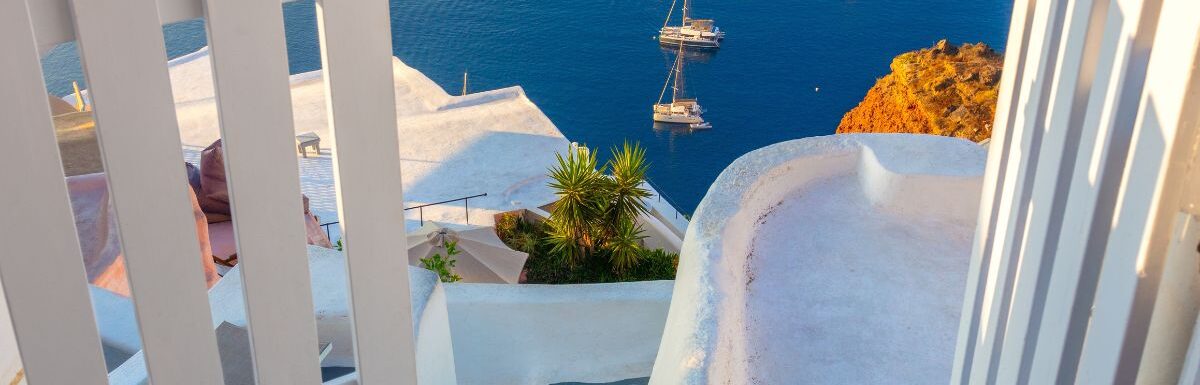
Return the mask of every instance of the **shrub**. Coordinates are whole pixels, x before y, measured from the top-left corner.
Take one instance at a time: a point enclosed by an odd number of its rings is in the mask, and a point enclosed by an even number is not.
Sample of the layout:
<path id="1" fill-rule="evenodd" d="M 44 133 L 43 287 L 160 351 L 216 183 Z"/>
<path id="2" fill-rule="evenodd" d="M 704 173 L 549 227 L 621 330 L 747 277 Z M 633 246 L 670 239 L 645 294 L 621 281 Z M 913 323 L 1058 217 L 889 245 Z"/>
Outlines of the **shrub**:
<path id="1" fill-rule="evenodd" d="M 544 236 L 544 230 L 538 229 L 537 230 L 532 229 L 528 230 L 517 230 L 510 236 L 506 242 L 512 249 L 530 254 L 534 254 L 539 246 Z"/>
<path id="2" fill-rule="evenodd" d="M 433 271 L 438 274 L 441 281 L 448 283 L 461 281 L 462 278 L 452 272 L 456 262 L 452 257 L 460 253 L 455 242 L 446 242 L 446 251 L 447 257 L 442 257 L 440 253 L 436 253 L 431 257 L 419 259 L 423 267 Z"/>
<path id="3" fill-rule="evenodd" d="M 662 280 L 674 279 L 678 258 L 677 254 L 658 249 L 649 249 L 641 248 L 635 262 L 621 270 L 613 270 L 612 265 L 613 256 L 605 250 L 598 250 L 594 257 L 577 264 L 570 264 L 563 258 L 552 253 L 552 248 L 547 242 L 536 242 L 525 264 L 526 283 L 551 284 L 570 284 Z M 512 236 L 500 238 L 511 248 L 520 249 L 518 244 L 523 239 L 531 237 L 537 239 L 545 236 L 548 227 L 534 223 L 525 222 Z"/>
<path id="4" fill-rule="evenodd" d="M 679 260 L 679 255 L 661 249 L 647 250 L 644 251 L 638 264 L 633 266 L 628 273 L 627 278 L 632 281 L 655 280 L 672 280 L 675 278 Z"/>
<path id="5" fill-rule="evenodd" d="M 498 236 L 503 239 L 512 236 L 517 230 L 518 223 L 521 219 L 519 215 L 510 212 L 510 213 L 501 214 L 494 226 Z"/>

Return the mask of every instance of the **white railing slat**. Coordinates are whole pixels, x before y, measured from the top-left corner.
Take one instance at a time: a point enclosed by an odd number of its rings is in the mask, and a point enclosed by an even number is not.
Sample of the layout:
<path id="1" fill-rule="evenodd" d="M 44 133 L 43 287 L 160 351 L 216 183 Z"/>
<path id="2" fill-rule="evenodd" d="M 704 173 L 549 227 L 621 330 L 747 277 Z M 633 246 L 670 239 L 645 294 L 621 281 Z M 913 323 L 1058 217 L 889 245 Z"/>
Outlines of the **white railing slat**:
<path id="1" fill-rule="evenodd" d="M 1073 317 L 1081 316 L 1080 312 L 1091 304 L 1076 304 L 1076 292 L 1086 261 L 1084 250 L 1093 231 L 1092 223 L 1101 188 L 1088 174 L 1100 132 L 1097 123 L 1087 123 L 1087 113 L 1095 114 L 1101 110 L 1102 103 L 1089 103 L 1098 99 L 1095 95 L 1104 95 L 1109 75 L 1097 71 L 1103 61 L 1111 65 L 1111 60 L 1100 53 L 1109 0 L 1090 0 L 1076 2 L 1068 23 L 1069 37 L 1065 47 L 1067 60 L 1075 60 L 1075 65 L 1064 65 L 1062 70 L 1072 75 L 1064 78 L 1063 87 L 1072 87 L 1067 81 L 1075 81 L 1074 89 L 1078 92 L 1071 108 L 1069 125 L 1083 124 L 1078 133 L 1069 134 L 1075 143 L 1075 154 L 1062 154 L 1073 157 L 1071 169 L 1060 169 L 1061 177 L 1069 177 L 1068 198 L 1063 207 L 1057 244 L 1048 246 L 1046 257 L 1053 256 L 1044 292 L 1043 309 L 1038 320 L 1038 332 L 1033 352 L 1028 352 L 1029 380 L 1033 383 L 1070 382 L 1074 374 L 1073 354 L 1065 352 L 1072 328 Z"/>
<path id="2" fill-rule="evenodd" d="M 167 59 L 155 0 L 125 0 L 118 3 L 101 0 L 73 0 L 72 5 L 80 53 L 88 82 L 111 198 L 117 212 L 119 232 L 139 324 L 150 382 L 156 384 L 219 384 L 223 381 L 212 324 L 201 257 L 199 249 L 183 166 L 182 151 L 166 64 Z"/>
<path id="3" fill-rule="evenodd" d="M 6 219 L 0 223 L 0 241 L 6 249 L 0 256 L 0 283 L 7 298 L 8 310 L 28 383 L 33 385 L 52 384 L 106 384 L 106 370 L 91 305 L 80 249 L 49 108 L 29 13 L 24 0 L 0 0 L 0 95 L 0 116 L 6 121 L 2 125 L 6 146 L 0 153 L 0 173 L 7 181 L 1 191 L 7 206 Z"/>
<path id="4" fill-rule="evenodd" d="M 989 154 L 985 170 L 978 221 L 973 243 L 957 340 L 951 380 L 951 384 L 965 384 L 969 382 L 978 346 L 979 334 L 987 292 L 987 283 L 992 262 L 992 251 L 999 213 L 1005 174 L 1004 170 L 1010 162 L 1015 108 L 1019 94 L 1016 90 L 1016 85 L 1022 82 L 1028 47 L 1033 10 L 1036 0 L 1019 0 L 1015 2 L 1006 49 L 1007 54 L 999 84 L 999 95 L 994 119 L 992 139 L 989 145 Z"/>
<path id="5" fill-rule="evenodd" d="M 984 315 L 980 320 L 979 342 L 981 349 L 976 350 L 971 375 L 971 383 L 991 383 L 995 380 L 1008 321 L 1013 288 L 1018 280 L 1019 247 L 1026 233 L 1030 193 L 1043 131 L 1039 129 L 1044 104 L 1054 76 L 1052 72 L 1058 33 L 1052 16 L 1062 1 L 1039 1 L 1034 8 L 1027 48 L 1028 56 L 1024 64 L 1022 82 L 1015 84 L 1019 102 L 1009 108 L 1013 116 L 1009 158 L 1004 168 L 1005 175 L 1000 197 L 998 216 L 995 220 L 998 226 L 994 234 L 990 267 L 985 296 Z"/>
<path id="6" fill-rule="evenodd" d="M 295 146 L 282 9 L 277 1 L 205 0 L 205 10 L 227 177 L 254 361 L 256 384 L 263 385 L 319 384 L 321 379 L 316 347 L 318 343 L 307 257 L 303 210 Z"/>
<path id="7" fill-rule="evenodd" d="M 1044 51 L 1048 66 L 1057 76 L 1042 75 L 1051 87 L 1045 99 L 1045 111 L 1038 114 L 1036 124 L 1025 129 L 1044 131 L 1031 192 L 1027 236 L 1019 249 L 1019 269 L 999 363 L 996 383 L 1027 383 L 1048 283 L 1065 207 L 1083 118 L 1098 51 L 1098 44 L 1088 45 L 1089 28 L 1092 24 L 1091 12 L 1093 0 L 1055 2 L 1055 10 L 1047 32 L 1056 38 Z"/>
<path id="8" fill-rule="evenodd" d="M 1106 248 L 1095 299 L 1095 306 L 1079 365 L 1079 383 L 1133 383 L 1137 381 L 1166 255 L 1174 237 L 1183 189 L 1180 182 L 1186 180 L 1188 160 L 1195 156 L 1198 112 L 1195 105 L 1200 102 L 1200 74 L 1197 70 L 1200 40 L 1199 4 L 1192 0 L 1166 0 L 1161 2 L 1145 1 L 1138 35 L 1132 39 L 1130 60 L 1135 65 L 1127 75 L 1135 83 L 1141 75 L 1144 86 L 1136 99 L 1123 98 L 1122 103 L 1136 103 L 1138 108 L 1122 183 L 1116 204 L 1118 210 Z"/>
<path id="9" fill-rule="evenodd" d="M 344 236 L 351 299 L 357 368 L 361 384 L 416 384 L 415 356 L 406 245 L 399 146 L 394 99 L 389 5 L 387 0 L 321 0 L 316 3 L 330 127 L 335 139 L 334 162 L 338 208 Z"/>
<path id="10" fill-rule="evenodd" d="M 1110 9 L 1115 5 L 1103 0 L 1093 11 L 1093 17 L 1103 17 L 1103 32 L 1099 38 L 1099 51 L 1097 65 L 1082 131 L 1067 204 L 1063 216 L 1063 227 L 1046 296 L 1046 303 L 1040 326 L 1043 330 L 1038 339 L 1031 370 L 1031 381 L 1066 383 L 1075 383 L 1081 350 L 1087 333 L 1099 269 L 1104 259 L 1104 245 L 1109 237 L 1117 188 L 1121 182 L 1132 117 L 1136 114 L 1136 101 L 1141 89 L 1140 78 L 1144 76 L 1144 60 L 1131 59 L 1133 53 L 1146 48 L 1133 49 L 1133 39 L 1128 38 L 1140 34 L 1136 11 L 1143 7 L 1139 0 L 1117 4 L 1120 10 Z M 1134 103 L 1123 102 L 1131 96 Z"/>

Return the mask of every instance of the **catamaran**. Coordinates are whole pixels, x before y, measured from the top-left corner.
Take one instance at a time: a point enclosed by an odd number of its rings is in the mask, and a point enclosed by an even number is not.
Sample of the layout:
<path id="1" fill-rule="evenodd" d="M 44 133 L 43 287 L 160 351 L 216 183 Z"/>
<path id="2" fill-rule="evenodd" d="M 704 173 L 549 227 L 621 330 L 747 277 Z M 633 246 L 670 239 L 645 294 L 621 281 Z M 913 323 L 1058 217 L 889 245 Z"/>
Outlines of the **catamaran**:
<path id="1" fill-rule="evenodd" d="M 657 122 L 677 124 L 685 124 L 692 128 L 708 128 L 712 126 L 703 120 L 702 115 L 704 111 L 695 98 L 681 98 L 684 84 L 683 77 L 684 53 L 682 43 L 677 43 L 678 50 L 676 59 L 671 71 L 669 72 L 658 101 L 653 108 L 653 120 Z M 672 89 L 672 98 L 670 103 L 662 103 L 668 86 Z"/>
<path id="2" fill-rule="evenodd" d="M 660 31 L 659 42 L 665 46 L 674 46 L 681 43 L 686 48 L 709 49 L 718 49 L 725 33 L 714 25 L 714 19 L 691 19 L 691 11 L 690 0 L 683 0 L 682 21 L 680 26 L 669 26 L 671 15 L 675 7 L 675 0 L 673 2 L 663 26 Z"/>

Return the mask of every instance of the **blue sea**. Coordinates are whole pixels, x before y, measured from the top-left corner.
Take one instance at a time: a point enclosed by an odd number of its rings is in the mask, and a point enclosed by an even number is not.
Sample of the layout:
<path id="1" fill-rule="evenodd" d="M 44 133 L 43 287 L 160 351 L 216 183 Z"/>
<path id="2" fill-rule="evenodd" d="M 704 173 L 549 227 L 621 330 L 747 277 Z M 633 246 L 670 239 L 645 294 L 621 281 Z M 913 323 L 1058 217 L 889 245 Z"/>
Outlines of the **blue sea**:
<path id="1" fill-rule="evenodd" d="M 692 2 L 694 17 L 714 18 L 727 35 L 719 52 L 688 57 L 685 74 L 688 95 L 700 99 L 714 128 L 695 132 L 654 128 L 649 108 L 657 100 L 675 55 L 653 41 L 672 0 L 391 0 L 394 54 L 454 94 L 461 90 L 463 70 L 470 71 L 469 89 L 477 91 L 520 85 L 569 139 L 596 148 L 608 148 L 626 141 L 640 142 L 648 151 L 651 181 L 684 212 L 692 212 L 718 174 L 734 159 L 757 148 L 792 139 L 832 134 L 844 113 L 856 105 L 878 78 L 888 73 L 890 60 L 899 53 L 930 46 L 943 37 L 954 43 L 981 42 L 1003 49 L 1013 2 L 1004 0 L 789 0 L 785 1 L 699 0 Z M 297 1 L 284 5 L 291 73 L 300 73 L 320 68 L 313 1 Z M 83 81 L 74 45 L 66 44 L 55 49 L 42 61 L 51 93 L 69 94 L 72 81 Z M 173 24 L 164 28 L 169 56 L 184 55 L 206 45 L 203 20 Z"/>

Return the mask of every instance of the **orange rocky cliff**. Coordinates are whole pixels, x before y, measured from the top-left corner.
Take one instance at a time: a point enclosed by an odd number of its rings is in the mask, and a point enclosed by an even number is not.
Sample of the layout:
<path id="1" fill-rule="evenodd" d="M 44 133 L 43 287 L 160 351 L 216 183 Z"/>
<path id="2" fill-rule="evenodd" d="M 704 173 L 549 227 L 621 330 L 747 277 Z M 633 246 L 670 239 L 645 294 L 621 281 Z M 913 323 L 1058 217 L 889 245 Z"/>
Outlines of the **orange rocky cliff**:
<path id="1" fill-rule="evenodd" d="M 990 137 L 1002 64 L 1002 56 L 983 43 L 954 46 L 942 39 L 933 47 L 898 55 L 891 64 L 892 73 L 878 80 L 861 103 L 844 116 L 837 129 L 836 133 L 921 133 L 963 138 L 978 142 Z"/>

